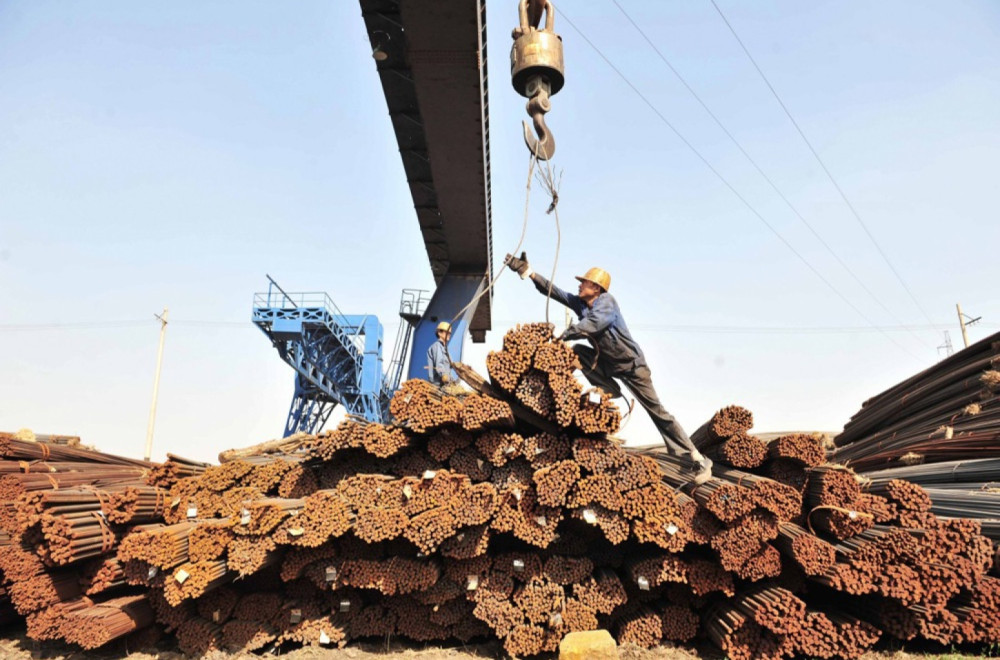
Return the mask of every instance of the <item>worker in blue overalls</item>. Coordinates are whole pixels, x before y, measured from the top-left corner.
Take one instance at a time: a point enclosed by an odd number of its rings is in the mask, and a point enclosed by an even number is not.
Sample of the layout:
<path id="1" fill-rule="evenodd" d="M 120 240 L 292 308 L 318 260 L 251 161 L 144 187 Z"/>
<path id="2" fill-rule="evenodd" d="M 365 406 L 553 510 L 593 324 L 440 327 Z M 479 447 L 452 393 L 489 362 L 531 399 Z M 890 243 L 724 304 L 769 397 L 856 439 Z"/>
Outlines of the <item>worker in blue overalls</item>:
<path id="1" fill-rule="evenodd" d="M 457 373 L 452 369 L 446 346 L 451 336 L 451 323 L 441 321 L 436 328 L 436 340 L 429 348 L 427 352 L 429 379 L 435 385 L 442 386 L 450 384 L 454 385 L 458 383 Z"/>
<path id="2" fill-rule="evenodd" d="M 546 279 L 533 271 L 523 252 L 520 258 L 507 254 L 504 262 L 524 279 L 530 278 L 538 291 L 567 307 L 577 314 L 579 321 L 569 326 L 561 336 L 561 340 L 590 339 L 598 349 L 584 344 L 575 344 L 572 348 L 579 358 L 584 375 L 591 383 L 618 398 L 622 393 L 616 379 L 624 383 L 647 412 L 659 432 L 668 451 L 673 455 L 689 461 L 693 482 L 700 485 L 711 478 L 712 461 L 700 453 L 676 419 L 661 405 L 651 380 L 651 373 L 641 349 L 631 336 L 616 300 L 609 294 L 610 274 L 599 268 L 591 268 L 585 275 L 575 277 L 579 282 L 578 295 L 570 294 L 553 285 Z"/>

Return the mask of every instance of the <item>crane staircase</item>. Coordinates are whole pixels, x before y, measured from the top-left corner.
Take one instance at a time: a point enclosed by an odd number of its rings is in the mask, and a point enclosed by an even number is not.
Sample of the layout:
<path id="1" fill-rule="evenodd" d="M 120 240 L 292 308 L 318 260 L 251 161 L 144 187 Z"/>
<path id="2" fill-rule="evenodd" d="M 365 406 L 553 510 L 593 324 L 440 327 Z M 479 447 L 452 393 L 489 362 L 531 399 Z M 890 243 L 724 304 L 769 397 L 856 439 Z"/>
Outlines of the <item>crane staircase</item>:
<path id="1" fill-rule="evenodd" d="M 384 421 L 388 415 L 388 404 L 393 392 L 398 388 L 414 328 L 428 299 L 423 291 L 404 290 L 400 313 L 401 318 L 388 373 L 383 373 L 383 327 L 375 315 L 348 315 L 341 312 L 325 292 L 286 292 L 269 276 L 268 291 L 255 294 L 252 321 L 269 339 L 281 358 L 295 370 L 295 388 L 284 430 L 285 437 L 298 432 L 315 433 L 322 429 L 337 405 L 343 405 L 348 414 L 372 421 Z"/>

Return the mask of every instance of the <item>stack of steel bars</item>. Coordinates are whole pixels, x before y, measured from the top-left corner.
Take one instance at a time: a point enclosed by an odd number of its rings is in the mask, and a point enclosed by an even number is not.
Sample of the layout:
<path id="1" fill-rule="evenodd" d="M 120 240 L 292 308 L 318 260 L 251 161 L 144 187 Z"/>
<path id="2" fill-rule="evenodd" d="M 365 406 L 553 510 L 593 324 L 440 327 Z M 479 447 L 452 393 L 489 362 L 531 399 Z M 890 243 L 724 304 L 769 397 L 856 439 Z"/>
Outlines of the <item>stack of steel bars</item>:
<path id="1" fill-rule="evenodd" d="M 455 367 L 474 392 L 450 395 L 423 381 L 408 381 L 391 402 L 392 425 L 346 419 L 337 429 L 314 436 L 299 436 L 221 453 L 218 466 L 172 458 L 129 484 L 122 475 L 22 490 L 7 516 L 13 524 L 0 558 L 11 603 L 29 618 L 29 636 L 92 646 L 155 621 L 189 654 L 265 650 L 294 645 L 344 645 L 355 639 L 398 637 L 426 643 L 494 638 L 518 658 L 554 651 L 568 632 L 606 628 L 621 642 L 647 647 L 707 638 L 731 658 L 858 657 L 884 636 L 952 643 L 1000 641 L 1000 580 L 989 576 L 995 549 L 974 520 L 938 518 L 922 486 L 897 478 L 864 481 L 842 465 L 829 464 L 821 437 L 792 433 L 769 441 L 749 435 L 753 415 L 736 405 L 723 409 L 693 436 L 716 460 L 713 480 L 693 488 L 687 458 L 669 455 L 662 447 L 629 448 L 617 437 L 620 416 L 606 393 L 586 390 L 574 374 L 576 355 L 544 323 L 512 329 L 488 360 L 489 381 L 461 364 Z M 126 513 L 111 515 L 112 500 Z"/>
<path id="2" fill-rule="evenodd" d="M 984 339 L 866 401 L 835 439 L 834 460 L 864 471 L 903 465 L 1000 456 L 1000 332 Z"/>
<path id="3" fill-rule="evenodd" d="M 0 433 L 0 529 L 0 569 L 5 585 L 0 601 L 0 618 L 7 618 L 11 609 L 26 619 L 28 635 L 37 639 L 63 639 L 91 649 L 151 625 L 153 616 L 142 589 L 128 588 L 122 568 L 115 555 L 118 543 L 133 524 L 161 520 L 167 504 L 167 491 L 146 483 L 154 464 L 90 450 L 65 437 L 34 436 L 30 440 L 22 434 Z"/>
<path id="4" fill-rule="evenodd" d="M 883 493 L 898 487 L 899 480 L 920 484 L 929 498 L 921 505 L 930 512 L 941 517 L 977 519 L 983 534 L 1000 542 L 1000 468 L 1000 333 L 982 340 L 868 400 L 836 439 L 835 458 L 852 466 L 860 473 L 869 492 Z"/>

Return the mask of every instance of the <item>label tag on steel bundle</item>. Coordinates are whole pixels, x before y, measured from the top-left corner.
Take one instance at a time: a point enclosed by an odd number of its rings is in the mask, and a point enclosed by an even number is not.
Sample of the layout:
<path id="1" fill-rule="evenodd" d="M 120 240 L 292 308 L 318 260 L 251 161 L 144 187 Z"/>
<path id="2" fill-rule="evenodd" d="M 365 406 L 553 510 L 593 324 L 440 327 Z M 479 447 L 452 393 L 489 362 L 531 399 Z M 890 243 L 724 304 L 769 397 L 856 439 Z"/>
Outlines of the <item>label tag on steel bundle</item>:
<path id="1" fill-rule="evenodd" d="M 858 516 L 858 515 L 857 511 L 852 510 L 848 512 L 848 516 L 850 520 L 855 520 Z"/>
<path id="2" fill-rule="evenodd" d="M 509 456 L 510 455 L 514 453 L 515 453 L 516 449 L 513 445 L 507 445 L 504 450 L 504 454 Z"/>
<path id="3" fill-rule="evenodd" d="M 176 498 L 171 502 L 170 506 L 171 508 L 175 508 L 179 505 L 181 501 L 180 498 Z"/>
<path id="4" fill-rule="evenodd" d="M 290 616 L 289 621 L 293 624 L 301 622 L 302 618 L 302 614 L 300 609 L 291 609 L 290 612 Z"/>
<path id="5" fill-rule="evenodd" d="M 561 612 L 554 612 L 550 617 L 549 622 L 549 626 L 554 628 L 560 626 L 563 622 L 563 618 Z"/>
<path id="6" fill-rule="evenodd" d="M 468 575 L 467 580 L 466 587 L 467 591 L 474 591 L 478 589 L 479 583 L 479 577 L 476 575 Z"/>
<path id="7" fill-rule="evenodd" d="M 287 530 L 289 535 L 296 537 L 300 536 L 304 534 L 304 528 L 291 528 Z"/>
<path id="8" fill-rule="evenodd" d="M 602 399 L 600 393 L 596 390 L 591 390 L 588 395 L 588 399 L 589 403 L 594 404 L 600 404 Z"/>
<path id="9" fill-rule="evenodd" d="M 546 516 L 542 515 L 535 517 L 535 520 L 538 525 L 543 527 L 547 525 L 547 520 Z"/>
<path id="10" fill-rule="evenodd" d="M 190 576 L 188 572 L 182 569 L 178 569 L 174 575 L 175 580 L 182 585 Z"/>
<path id="11" fill-rule="evenodd" d="M 339 602 L 339 612 L 349 612 L 350 610 L 351 604 L 350 600 L 344 599 Z"/>
<path id="12" fill-rule="evenodd" d="M 591 509 L 585 509 L 582 514 L 583 518 L 587 523 L 591 524 L 595 524 L 598 519 L 596 513 Z"/>
<path id="13" fill-rule="evenodd" d="M 147 579 L 153 579 L 157 575 L 159 571 L 158 567 L 154 566 L 150 566 L 148 570 L 147 575 Z"/>
<path id="14" fill-rule="evenodd" d="M 523 560 L 519 559 L 513 559 L 513 570 L 518 573 L 524 572 L 525 568 L 525 564 Z"/>
<path id="15" fill-rule="evenodd" d="M 422 479 L 427 480 L 433 479 L 436 475 L 436 471 L 432 470 L 425 470 L 422 476 Z"/>
<path id="16" fill-rule="evenodd" d="M 321 631 L 319 637 L 319 644 L 328 644 L 332 641 L 325 631 Z"/>
<path id="17" fill-rule="evenodd" d="M 197 507 L 189 507 L 186 514 L 188 519 L 192 518 L 196 518 L 197 516 Z"/>
<path id="18" fill-rule="evenodd" d="M 643 576 L 639 576 L 636 581 L 638 586 L 641 591 L 650 591 L 650 585 L 648 579 Z"/>
<path id="19" fill-rule="evenodd" d="M 406 484 L 404 486 L 402 491 L 405 497 L 409 500 L 413 495 L 413 491 L 410 485 Z"/>
<path id="20" fill-rule="evenodd" d="M 518 489 L 517 489 L 512 492 L 516 501 L 520 502 L 522 498 L 522 492 Z"/>
<path id="21" fill-rule="evenodd" d="M 327 583 L 332 582 L 336 580 L 338 575 L 336 568 L 332 566 L 328 566 L 325 570 L 325 579 Z"/>
<path id="22" fill-rule="evenodd" d="M 665 526 L 665 530 L 669 535 L 674 535 L 680 530 L 676 524 L 671 523 Z"/>
<path id="23" fill-rule="evenodd" d="M 250 521 L 250 512 L 246 509 L 241 510 L 240 524 L 244 526 L 248 525 Z"/>
<path id="24" fill-rule="evenodd" d="M 219 623 L 221 617 L 220 612 L 219 610 L 214 610 L 212 614 L 212 618 L 213 622 L 218 623 Z"/>

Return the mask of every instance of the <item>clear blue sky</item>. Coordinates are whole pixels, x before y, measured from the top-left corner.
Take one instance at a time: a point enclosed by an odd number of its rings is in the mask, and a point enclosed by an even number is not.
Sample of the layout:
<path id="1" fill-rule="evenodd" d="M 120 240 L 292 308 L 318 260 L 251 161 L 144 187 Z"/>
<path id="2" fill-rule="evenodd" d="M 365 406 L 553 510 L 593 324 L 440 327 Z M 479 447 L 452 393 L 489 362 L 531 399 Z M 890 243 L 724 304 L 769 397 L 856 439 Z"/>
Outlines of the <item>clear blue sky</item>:
<path id="1" fill-rule="evenodd" d="M 705 166 L 563 18 L 556 21 L 565 43 L 567 81 L 548 118 L 560 146 L 562 240 L 557 281 L 571 287 L 573 274 L 597 264 L 613 273 L 613 292 L 647 354 L 664 404 L 692 431 L 717 408 L 738 401 L 756 412 L 759 430 L 839 428 L 867 397 L 936 361 L 945 326 L 960 347 L 954 304 L 985 320 L 970 333 L 974 340 L 1000 328 L 997 290 L 1000 186 L 1000 5 L 992 2 L 717 1 L 914 295 L 915 305 L 823 173 L 709 1 L 618 0 L 818 233 L 882 303 L 875 302 L 790 211 L 668 69 L 611 0 L 563 4 L 567 16 L 790 244 L 861 313 L 840 299 Z M 292 389 L 292 374 L 249 320 L 252 296 L 272 274 L 289 290 L 327 290 L 345 313 L 378 313 L 392 337 L 400 289 L 433 285 L 357 2 L 7 2 L 0 13 L 0 429 L 79 434 L 108 452 L 142 453 L 159 331 L 152 313 L 170 307 L 154 456 L 170 451 L 204 458 L 280 434 Z M 516 243 L 522 220 L 527 155 L 519 134 L 524 102 L 507 84 L 507 59 L 517 3 L 488 2 L 495 263 Z M 544 301 L 528 284 L 506 275 L 496 289 L 493 330 L 485 347 L 467 344 L 467 359 L 479 368 L 507 326 L 544 317 Z M 548 272 L 555 254 L 555 228 L 536 185 L 525 247 L 535 267 Z M 651 423 L 639 412 L 622 433 L 635 443 L 656 441 Z"/>

